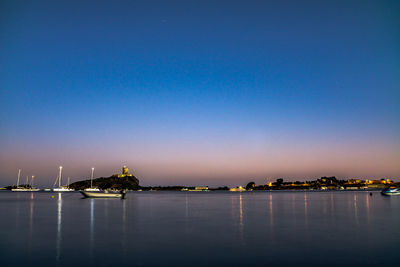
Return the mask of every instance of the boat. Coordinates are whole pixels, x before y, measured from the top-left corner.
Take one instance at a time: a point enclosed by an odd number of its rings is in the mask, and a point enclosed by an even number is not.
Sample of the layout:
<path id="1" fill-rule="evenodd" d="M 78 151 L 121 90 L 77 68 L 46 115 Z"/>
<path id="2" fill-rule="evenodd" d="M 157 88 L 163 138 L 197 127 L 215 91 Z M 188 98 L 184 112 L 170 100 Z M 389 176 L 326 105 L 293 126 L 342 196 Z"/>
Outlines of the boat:
<path id="1" fill-rule="evenodd" d="M 126 194 L 126 190 L 125 192 L 124 190 L 119 193 L 100 192 L 96 192 L 80 191 L 82 195 L 86 198 L 119 198 L 124 199 Z"/>
<path id="2" fill-rule="evenodd" d="M 53 191 L 56 192 L 70 192 L 75 190 L 70 188 L 69 187 L 69 183 L 68 181 L 68 185 L 64 186 L 61 185 L 62 175 L 62 166 L 59 166 L 59 173 L 57 179 L 56 178 L 55 184 L 56 184 L 58 180 L 58 186 L 57 188 L 53 188 Z"/>
<path id="3" fill-rule="evenodd" d="M 19 186 L 19 184 L 21 171 L 19 168 L 18 173 L 18 175 L 16 188 L 12 188 L 11 191 L 16 192 L 36 192 L 41 190 L 38 188 L 34 188 L 33 185 L 33 181 L 35 176 L 32 176 L 32 181 L 30 187 L 29 184 L 29 179 L 27 175 L 26 178 L 26 182 L 25 186 Z"/>
<path id="4" fill-rule="evenodd" d="M 21 169 L 18 170 L 17 181 L 16 188 L 12 188 L 11 191 L 23 191 L 21 190 L 25 188 L 19 186 L 20 177 L 21 171 Z"/>
<path id="5" fill-rule="evenodd" d="M 93 187 L 93 181 L 94 167 L 92 167 L 91 172 L 91 181 L 90 188 L 83 189 L 85 190 L 83 191 L 90 192 L 100 192 L 100 189 L 96 187 Z"/>
<path id="6" fill-rule="evenodd" d="M 396 195 L 400 195 L 400 188 L 388 188 L 384 189 L 381 193 L 382 195 L 391 196 Z"/>
<path id="7" fill-rule="evenodd" d="M 85 189 L 84 190 L 84 191 L 89 192 L 100 192 L 100 189 L 98 188 L 87 188 Z"/>
<path id="8" fill-rule="evenodd" d="M 70 192 L 75 190 L 70 188 L 69 188 L 66 186 L 61 186 L 57 188 L 54 188 L 53 191 L 56 192 Z"/>
<path id="9" fill-rule="evenodd" d="M 16 189 L 12 189 L 12 191 L 17 192 L 36 192 L 41 190 L 38 188 L 14 188 Z"/>

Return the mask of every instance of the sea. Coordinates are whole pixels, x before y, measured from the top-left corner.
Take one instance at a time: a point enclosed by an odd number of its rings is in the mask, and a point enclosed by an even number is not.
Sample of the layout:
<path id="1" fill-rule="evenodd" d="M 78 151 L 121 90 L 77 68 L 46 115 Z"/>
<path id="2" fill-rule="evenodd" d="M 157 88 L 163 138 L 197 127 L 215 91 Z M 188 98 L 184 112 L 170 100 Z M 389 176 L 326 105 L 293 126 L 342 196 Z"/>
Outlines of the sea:
<path id="1" fill-rule="evenodd" d="M 400 266 L 399 252 L 400 246 L 400 196 L 383 196 L 379 192 L 357 191 L 297 191 L 209 192 L 128 192 L 126 199 L 84 199 L 79 192 L 56 193 L 48 192 L 8 192 L 0 192 L 0 266 L 288 266 Z"/>

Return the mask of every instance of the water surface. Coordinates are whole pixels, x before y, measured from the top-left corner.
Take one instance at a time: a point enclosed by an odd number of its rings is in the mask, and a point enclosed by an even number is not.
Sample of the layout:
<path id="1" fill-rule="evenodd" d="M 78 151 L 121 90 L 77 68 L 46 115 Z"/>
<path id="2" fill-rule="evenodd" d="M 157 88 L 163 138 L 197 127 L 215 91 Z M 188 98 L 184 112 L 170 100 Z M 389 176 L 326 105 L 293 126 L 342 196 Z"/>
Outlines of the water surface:
<path id="1" fill-rule="evenodd" d="M 129 192 L 126 200 L 112 199 L 82 199 L 80 193 L 10 192 L 0 192 L 0 248 L 1 266 L 193 266 L 275 266 L 279 265 L 328 266 L 364 266 L 368 265 L 399 266 L 397 252 L 400 247 L 400 197 L 385 197 L 376 192 L 371 196 L 369 192 L 143 192 Z"/>

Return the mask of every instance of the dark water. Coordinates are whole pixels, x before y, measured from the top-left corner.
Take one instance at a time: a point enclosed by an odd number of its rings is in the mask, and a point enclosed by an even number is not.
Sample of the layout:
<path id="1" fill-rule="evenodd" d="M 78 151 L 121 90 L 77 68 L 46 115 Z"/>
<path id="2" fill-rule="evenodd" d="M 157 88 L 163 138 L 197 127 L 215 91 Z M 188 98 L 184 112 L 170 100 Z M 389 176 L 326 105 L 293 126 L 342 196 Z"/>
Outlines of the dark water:
<path id="1" fill-rule="evenodd" d="M 0 266 L 266 266 L 289 265 L 318 266 L 341 265 L 356 266 L 399 266 L 400 232 L 400 197 L 385 197 L 376 192 L 371 196 L 366 192 L 239 192 L 141 192 L 129 193 L 126 200 L 112 199 L 81 199 L 80 193 L 34 193 L 0 192 Z"/>

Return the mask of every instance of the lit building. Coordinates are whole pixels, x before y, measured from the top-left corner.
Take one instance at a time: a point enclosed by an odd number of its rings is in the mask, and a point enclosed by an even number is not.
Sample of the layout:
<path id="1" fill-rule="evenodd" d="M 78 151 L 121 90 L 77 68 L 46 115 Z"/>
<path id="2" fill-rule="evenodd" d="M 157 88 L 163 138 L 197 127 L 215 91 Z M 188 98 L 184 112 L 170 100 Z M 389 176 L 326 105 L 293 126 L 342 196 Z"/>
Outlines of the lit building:
<path id="1" fill-rule="evenodd" d="M 118 178 L 128 177 L 132 177 L 134 175 L 130 173 L 129 174 L 129 170 L 128 167 L 124 165 L 122 168 L 122 173 L 120 174 L 118 174 Z"/>

